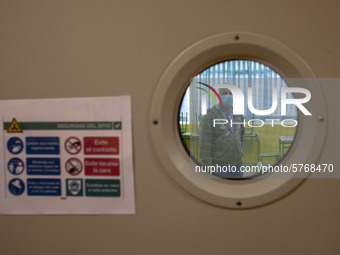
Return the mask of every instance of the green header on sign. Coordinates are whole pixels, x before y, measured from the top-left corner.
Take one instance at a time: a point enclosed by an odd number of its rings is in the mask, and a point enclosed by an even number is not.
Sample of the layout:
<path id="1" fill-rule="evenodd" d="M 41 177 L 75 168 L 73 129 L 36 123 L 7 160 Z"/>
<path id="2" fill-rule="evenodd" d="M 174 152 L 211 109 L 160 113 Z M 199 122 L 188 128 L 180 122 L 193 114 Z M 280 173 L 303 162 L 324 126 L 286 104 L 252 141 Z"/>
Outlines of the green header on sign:
<path id="1" fill-rule="evenodd" d="M 122 128 L 122 123 L 120 122 L 18 122 L 18 124 L 22 130 L 121 130 Z M 11 123 L 12 122 L 5 122 L 4 125 L 4 130 L 7 130 Z"/>

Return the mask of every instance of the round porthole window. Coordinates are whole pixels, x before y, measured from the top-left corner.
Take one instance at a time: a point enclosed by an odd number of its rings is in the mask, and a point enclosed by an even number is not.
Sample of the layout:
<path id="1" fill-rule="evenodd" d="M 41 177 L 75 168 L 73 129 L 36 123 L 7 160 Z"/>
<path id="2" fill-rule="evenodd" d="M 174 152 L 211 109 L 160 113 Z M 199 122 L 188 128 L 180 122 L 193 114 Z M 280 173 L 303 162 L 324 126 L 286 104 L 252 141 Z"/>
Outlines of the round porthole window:
<path id="1" fill-rule="evenodd" d="M 162 164 L 162 170 L 166 170 L 176 183 L 195 197 L 207 203 L 221 207 L 242 209 L 256 207 L 276 201 L 288 194 L 297 187 L 310 175 L 306 172 L 266 173 L 263 169 L 282 166 L 287 167 L 297 163 L 317 163 L 321 154 L 327 130 L 327 111 L 321 88 L 317 81 L 313 79 L 314 75 L 307 64 L 294 52 L 283 44 L 267 37 L 250 33 L 226 33 L 207 38 L 191 46 L 176 57 L 163 74 L 155 90 L 151 104 L 150 123 L 150 134 L 157 156 Z M 246 169 L 241 174 L 232 170 L 241 168 Z M 318 101 L 313 101 L 312 95 L 318 95 Z M 222 172 L 216 172 L 219 166 Z"/>
<path id="2" fill-rule="evenodd" d="M 178 120 L 179 129 L 184 147 L 192 159 L 194 172 L 199 173 L 208 173 L 218 177 L 239 180 L 261 176 L 274 165 L 278 164 L 284 157 L 294 142 L 298 124 L 298 110 L 295 104 L 286 105 L 283 101 L 294 99 L 293 93 L 288 92 L 288 84 L 279 74 L 267 65 L 251 60 L 238 59 L 225 61 L 212 65 L 191 79 L 190 84 L 186 90 L 179 109 Z M 234 94 L 241 99 L 242 104 L 239 110 L 234 107 Z"/>

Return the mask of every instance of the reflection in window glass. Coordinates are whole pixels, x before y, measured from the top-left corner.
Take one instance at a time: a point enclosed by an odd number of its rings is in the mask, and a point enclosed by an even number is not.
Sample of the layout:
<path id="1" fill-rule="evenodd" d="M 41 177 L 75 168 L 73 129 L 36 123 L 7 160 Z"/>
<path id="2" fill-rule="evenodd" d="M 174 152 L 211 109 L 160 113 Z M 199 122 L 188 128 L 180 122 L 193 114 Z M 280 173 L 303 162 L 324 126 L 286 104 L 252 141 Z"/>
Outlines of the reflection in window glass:
<path id="1" fill-rule="evenodd" d="M 206 69 L 192 79 L 183 97 L 179 113 L 179 127 L 183 143 L 189 154 L 194 159 L 196 172 L 210 173 L 223 178 L 234 178 L 238 179 L 254 177 L 262 174 L 264 168 L 275 165 L 285 156 L 293 142 L 296 133 L 298 117 L 297 108 L 292 104 L 288 104 L 281 108 L 281 101 L 285 98 L 290 99 L 294 98 L 292 94 L 285 91 L 288 86 L 283 78 L 277 73 L 266 65 L 250 60 L 232 60 L 219 63 Z M 244 97 L 241 101 L 239 96 Z"/>

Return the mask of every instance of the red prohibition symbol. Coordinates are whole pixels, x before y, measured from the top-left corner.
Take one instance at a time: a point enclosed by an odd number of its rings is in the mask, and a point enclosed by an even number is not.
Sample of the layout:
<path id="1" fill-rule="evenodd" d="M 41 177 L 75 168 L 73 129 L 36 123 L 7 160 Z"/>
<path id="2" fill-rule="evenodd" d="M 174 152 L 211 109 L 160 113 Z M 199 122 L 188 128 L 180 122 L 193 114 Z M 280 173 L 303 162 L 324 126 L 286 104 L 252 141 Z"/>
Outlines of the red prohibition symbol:
<path id="1" fill-rule="evenodd" d="M 70 154 L 74 155 L 79 153 L 80 152 L 82 148 L 82 144 L 80 139 L 76 137 L 69 137 L 65 142 L 64 147 L 65 145 L 65 150 Z"/>
<path id="2" fill-rule="evenodd" d="M 82 170 L 83 167 L 81 161 L 79 159 L 75 158 L 72 158 L 68 159 L 65 165 L 66 170 L 69 174 L 74 176 L 80 174 Z"/>

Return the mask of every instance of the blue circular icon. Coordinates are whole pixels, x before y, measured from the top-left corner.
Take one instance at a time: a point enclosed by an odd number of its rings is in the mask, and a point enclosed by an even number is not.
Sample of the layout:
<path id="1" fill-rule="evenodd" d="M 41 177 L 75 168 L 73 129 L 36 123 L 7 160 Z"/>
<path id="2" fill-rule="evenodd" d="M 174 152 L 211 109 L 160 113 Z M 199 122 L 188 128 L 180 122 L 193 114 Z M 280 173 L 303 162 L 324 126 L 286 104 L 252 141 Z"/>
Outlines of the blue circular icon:
<path id="1" fill-rule="evenodd" d="M 21 139 L 17 137 L 13 137 L 9 139 L 7 143 L 7 148 L 9 152 L 13 154 L 17 154 L 21 153 L 24 147 L 23 143 Z"/>
<path id="2" fill-rule="evenodd" d="M 16 179 L 12 179 L 9 183 L 8 187 L 10 192 L 14 195 L 18 196 L 22 194 L 23 193 L 25 189 L 25 185 L 23 181 L 21 179 L 15 178 Z"/>
<path id="3" fill-rule="evenodd" d="M 17 158 L 12 158 L 8 163 L 7 167 L 9 172 L 12 174 L 17 175 L 21 175 L 19 174 L 23 173 L 25 167 L 24 163 L 21 159 Z"/>

